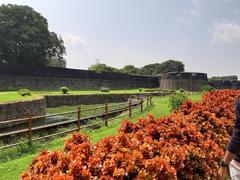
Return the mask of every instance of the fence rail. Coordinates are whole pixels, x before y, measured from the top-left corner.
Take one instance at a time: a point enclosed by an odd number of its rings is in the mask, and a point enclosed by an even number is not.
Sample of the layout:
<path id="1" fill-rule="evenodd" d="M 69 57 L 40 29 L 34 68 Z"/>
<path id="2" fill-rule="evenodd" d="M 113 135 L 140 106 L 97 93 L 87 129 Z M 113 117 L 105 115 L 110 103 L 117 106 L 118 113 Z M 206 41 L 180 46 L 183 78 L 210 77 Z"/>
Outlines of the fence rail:
<path id="1" fill-rule="evenodd" d="M 13 123 L 23 123 L 23 122 L 27 123 L 27 128 L 22 129 L 4 133 L 0 133 L 0 138 L 2 138 L 18 134 L 26 133 L 28 140 L 17 143 L 5 145 L 0 147 L 0 150 L 28 143 L 30 147 L 33 141 L 36 141 L 49 138 L 60 135 L 65 134 L 76 131 L 80 131 L 82 129 L 95 126 L 101 124 L 108 126 L 108 122 L 127 116 L 131 117 L 134 114 L 138 112 L 143 112 L 144 108 L 144 103 L 146 100 L 146 108 L 152 104 L 152 97 L 148 97 L 135 100 L 130 100 L 127 102 L 110 105 L 106 102 L 104 105 L 86 109 L 81 109 L 81 105 L 77 107 L 77 110 L 60 113 L 51 114 L 42 116 L 32 116 L 31 112 L 28 112 L 28 118 L 17 119 L 0 122 L 0 124 L 8 123 L 12 124 Z M 76 114 L 76 118 L 59 122 L 42 125 L 34 127 L 32 122 L 38 119 L 50 117 L 62 115 L 72 114 L 74 113 Z M 76 128 L 74 128 L 67 130 L 40 137 L 33 139 L 32 136 L 33 131 L 43 130 L 46 129 L 56 127 L 63 125 L 68 125 L 76 123 Z M 81 117 L 82 112 L 90 111 L 104 108 L 104 112 L 98 114 L 85 117 Z M 104 119 L 102 121 L 91 123 L 92 124 L 81 125 L 81 122 L 86 121 L 92 119 L 99 118 L 99 117 Z M 114 115 L 123 112 L 128 112 L 128 113 L 116 117 L 110 118 Z M 110 110 L 111 107 L 124 106 L 116 109 Z"/>

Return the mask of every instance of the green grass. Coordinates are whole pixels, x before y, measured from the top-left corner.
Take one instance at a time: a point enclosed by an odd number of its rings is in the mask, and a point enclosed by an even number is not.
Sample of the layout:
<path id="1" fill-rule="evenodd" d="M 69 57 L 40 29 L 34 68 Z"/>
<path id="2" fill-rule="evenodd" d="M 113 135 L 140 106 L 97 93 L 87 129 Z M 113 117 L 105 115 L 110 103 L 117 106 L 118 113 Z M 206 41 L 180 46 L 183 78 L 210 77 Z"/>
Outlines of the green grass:
<path id="1" fill-rule="evenodd" d="M 110 92 L 102 92 L 98 90 L 85 90 L 75 91 L 77 90 L 72 91 L 70 90 L 68 94 L 80 94 L 84 95 L 93 94 L 113 94 L 117 93 L 115 94 L 128 93 L 139 93 L 139 89 L 122 89 L 118 90 L 110 90 Z M 59 95 L 63 93 L 60 91 L 34 91 L 34 93 L 44 95 L 49 95 L 47 94 L 55 95 Z"/>
<path id="2" fill-rule="evenodd" d="M 0 103 L 4 103 L 20 101 L 24 101 L 29 100 L 36 99 L 42 96 L 47 95 L 60 95 L 63 93 L 60 91 L 31 91 L 32 95 L 30 96 L 24 96 L 24 97 L 18 94 L 18 91 L 7 91 L 3 92 L 0 92 Z M 139 93 L 139 89 L 124 89 L 122 90 L 112 90 L 109 92 L 101 92 L 98 90 L 89 90 L 75 91 L 71 91 L 67 94 L 71 94 L 75 95 L 78 94 L 82 95 L 99 94 L 115 94 L 130 93 L 132 94 Z"/>
<path id="3" fill-rule="evenodd" d="M 59 89 L 59 91 L 31 91 L 32 95 L 30 96 L 24 96 L 24 97 L 18 94 L 18 91 L 10 91 L 0 92 L 0 104 L 3 103 L 14 102 L 19 101 L 23 101 L 35 99 L 42 97 L 40 96 L 49 95 L 62 95 L 62 93 Z M 139 90 L 140 89 L 123 89 L 119 90 L 112 90 L 109 92 L 101 92 L 98 90 L 89 90 L 73 91 L 69 90 L 71 91 L 67 94 L 79 95 L 83 95 L 100 94 L 125 94 L 123 93 L 129 94 L 133 94 L 140 93 Z M 143 93 L 145 89 L 146 90 L 155 90 L 156 88 L 155 89 L 149 88 L 141 88 L 143 91 L 141 92 Z"/>
<path id="4" fill-rule="evenodd" d="M 0 104 L 3 103 L 9 103 L 17 101 L 23 101 L 37 99 L 41 97 L 42 96 L 40 96 L 37 94 L 33 94 L 30 96 L 23 96 L 19 95 L 17 91 L 10 91 L 8 92 L 0 92 Z"/>
<path id="5" fill-rule="evenodd" d="M 18 179 L 23 171 L 26 170 L 29 165 L 33 159 L 42 149 L 55 150 L 59 150 L 63 149 L 63 141 L 64 137 L 58 137 L 51 141 L 43 142 L 39 142 L 33 145 L 33 149 L 29 151 L 29 153 L 19 157 L 16 156 L 15 159 L 0 163 L 0 180 L 13 180 Z M 161 117 L 169 115 L 170 111 L 168 99 L 170 97 L 153 97 L 153 106 L 147 109 L 142 113 L 137 113 L 132 116 L 131 121 L 136 122 L 139 117 L 145 117 L 148 113 L 152 113 L 157 117 Z M 107 136 L 112 135 L 116 135 L 117 131 L 120 126 L 120 122 L 124 119 L 128 119 L 126 115 L 126 118 L 121 118 L 114 121 L 110 122 L 108 127 L 104 127 L 104 126 L 99 129 L 95 130 L 83 130 L 82 132 L 89 135 L 91 138 L 92 143 L 95 143 L 101 139 Z M 194 101 L 197 101 L 201 99 L 201 95 L 192 95 L 188 97 Z M 0 156 L 4 156 L 4 154 L 11 153 L 17 150 L 5 150 L 8 152 L 0 152 Z M 20 148 L 19 148 L 18 151 L 25 150 Z"/>
<path id="6" fill-rule="evenodd" d="M 80 114 L 83 115 L 90 115 L 99 114 L 100 112 L 104 112 L 105 105 L 103 104 L 96 104 L 92 105 L 82 105 L 80 106 L 82 110 L 87 109 L 91 109 L 97 107 L 102 107 L 96 110 L 85 111 Z M 62 106 L 58 107 L 52 108 L 47 108 L 47 113 L 50 114 L 61 113 L 71 111 L 76 111 L 78 107 L 79 106 Z M 110 103 L 108 104 L 109 108 L 109 112 L 111 110 L 115 110 L 120 108 L 123 107 L 124 107 L 128 104 L 117 103 Z M 115 106 L 111 107 L 113 105 L 117 105 L 118 106 Z M 118 105 L 117 104 L 120 104 Z"/>

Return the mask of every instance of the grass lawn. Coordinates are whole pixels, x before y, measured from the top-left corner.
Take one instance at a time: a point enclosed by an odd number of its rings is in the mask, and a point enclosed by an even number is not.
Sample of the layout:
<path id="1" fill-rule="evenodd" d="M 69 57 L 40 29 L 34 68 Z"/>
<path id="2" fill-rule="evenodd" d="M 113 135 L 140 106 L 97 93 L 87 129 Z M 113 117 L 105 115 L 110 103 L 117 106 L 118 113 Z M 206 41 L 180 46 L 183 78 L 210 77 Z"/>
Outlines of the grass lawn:
<path id="1" fill-rule="evenodd" d="M 24 96 L 24 97 L 18 94 L 18 91 L 6 91 L 4 92 L 0 92 L 0 103 L 14 102 L 19 101 L 30 100 L 38 98 L 44 95 L 61 95 L 62 93 L 63 92 L 57 91 L 31 91 L 32 95 L 30 96 Z M 124 89 L 120 90 L 112 90 L 109 92 L 101 92 L 98 90 L 89 90 L 75 91 L 71 91 L 67 94 L 75 94 L 73 95 L 79 94 L 83 95 L 98 94 L 116 94 L 129 93 L 136 94 L 134 93 L 139 93 L 139 89 Z"/>
<path id="2" fill-rule="evenodd" d="M 10 91 L 8 92 L 0 92 L 0 104 L 3 103 L 14 102 L 19 101 L 23 101 L 37 99 L 41 97 L 42 96 L 40 96 L 37 94 L 33 94 L 30 96 L 23 96 L 19 95 L 17 91 Z"/>
<path id="3" fill-rule="evenodd" d="M 81 94 L 85 95 L 92 94 L 113 94 L 117 93 L 115 94 L 128 93 L 139 93 L 139 89 L 122 89 L 118 90 L 110 90 L 110 92 L 102 92 L 98 90 L 82 90 L 78 91 L 74 90 L 75 91 L 69 91 L 69 94 Z M 34 93 L 44 95 L 49 95 L 47 94 L 55 95 L 59 95 L 63 93 L 59 91 L 34 91 Z"/>
<path id="4" fill-rule="evenodd" d="M 0 104 L 3 103 L 13 102 L 20 101 L 31 100 L 39 98 L 42 96 L 47 95 L 62 95 L 62 92 L 60 91 L 31 91 L 32 96 L 22 96 L 18 94 L 18 91 L 2 91 L 4 92 L 0 92 Z M 67 94 L 69 94 L 78 95 L 76 94 L 82 95 L 101 94 L 125 94 L 123 93 L 129 94 L 133 94 L 140 93 L 139 90 L 140 89 L 122 89 L 120 90 L 112 90 L 109 92 L 102 92 L 98 90 L 85 90 L 75 91 L 71 91 Z M 144 93 L 144 90 L 154 90 L 151 88 L 141 88 L 143 91 Z M 156 87 L 155 89 L 157 89 Z"/>
<path id="5" fill-rule="evenodd" d="M 66 137 L 58 137 L 51 141 L 45 142 L 39 142 L 33 145 L 35 147 L 31 150 L 29 150 L 29 153 L 21 156 L 16 156 L 14 160 L 9 160 L 8 162 L 4 162 L 0 163 L 0 179 L 7 180 L 12 180 L 19 179 L 20 176 L 23 171 L 27 169 L 28 166 L 31 162 L 43 148 L 50 150 L 59 150 L 63 149 L 63 139 Z M 169 115 L 170 111 L 168 99 L 168 97 L 154 97 L 153 100 L 153 106 L 152 106 L 147 109 L 141 114 L 140 112 L 133 115 L 131 119 L 135 123 L 139 117 L 145 117 L 148 113 L 152 113 L 153 114 L 157 117 L 161 117 Z M 96 130 L 82 130 L 82 132 L 88 134 L 91 138 L 92 143 L 95 143 L 101 139 L 107 136 L 112 135 L 116 135 L 117 133 L 118 128 L 120 127 L 120 123 L 123 119 L 127 119 L 127 115 L 126 118 L 117 119 L 117 120 L 110 122 L 108 127 L 102 127 Z M 192 95 L 188 97 L 194 101 L 197 101 L 201 99 L 201 95 Z M 16 149 L 14 150 L 8 149 L 7 152 L 0 152 L 0 156 L 3 156 L 11 151 L 17 153 Z M 21 149 L 18 150 L 21 151 Z M 68 137 L 70 136 L 69 134 Z"/>

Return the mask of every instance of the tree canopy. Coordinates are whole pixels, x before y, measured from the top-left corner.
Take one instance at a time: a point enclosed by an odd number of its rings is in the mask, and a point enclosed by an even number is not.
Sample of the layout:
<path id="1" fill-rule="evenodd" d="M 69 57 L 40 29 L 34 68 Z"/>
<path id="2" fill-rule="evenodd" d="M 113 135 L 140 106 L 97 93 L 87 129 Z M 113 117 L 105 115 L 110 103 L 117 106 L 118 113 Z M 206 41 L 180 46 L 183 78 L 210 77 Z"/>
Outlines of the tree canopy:
<path id="1" fill-rule="evenodd" d="M 183 62 L 174 60 L 167 60 L 167 61 L 160 63 L 149 64 L 142 67 L 143 68 L 138 68 L 132 65 L 127 65 L 125 66 L 121 69 L 114 68 L 98 62 L 95 64 L 92 65 L 87 69 L 92 70 L 98 72 L 117 72 L 129 74 L 149 75 L 155 75 L 163 73 L 174 72 L 184 72 L 184 66 Z"/>
<path id="2" fill-rule="evenodd" d="M 214 76 L 208 79 L 210 82 L 215 81 L 238 81 L 238 76 L 234 75 L 230 75 L 232 76 Z"/>
<path id="3" fill-rule="evenodd" d="M 145 66 L 140 69 L 141 72 L 140 73 L 144 75 L 155 75 L 163 73 L 174 72 L 184 72 L 184 66 L 183 62 L 175 60 L 168 60 L 166 61 L 161 63 L 149 64 Z"/>
<path id="4" fill-rule="evenodd" d="M 140 69 L 132 65 L 127 65 L 125 66 L 121 69 L 119 70 L 123 73 L 130 74 L 139 74 L 140 73 Z"/>
<path id="5" fill-rule="evenodd" d="M 90 70 L 95 71 L 99 73 L 104 72 L 120 72 L 120 70 L 116 68 L 108 66 L 105 64 L 104 64 L 97 62 L 97 63 L 92 65 L 87 69 Z"/>
<path id="6" fill-rule="evenodd" d="M 155 64 L 150 64 L 143 66 L 140 70 L 140 74 L 145 75 L 154 75 L 158 74 L 157 71 L 158 73 L 158 69 L 160 69 L 161 64 L 159 63 L 153 63 Z"/>
<path id="7" fill-rule="evenodd" d="M 59 37 L 53 32 L 49 32 L 48 27 L 47 19 L 30 7 L 26 6 L 13 5 L 9 4 L 0 6 L 0 63 L 15 64 L 29 64 L 45 66 L 57 66 L 64 67 L 66 66 L 66 62 L 63 57 L 65 53 L 64 43 L 61 37 Z"/>

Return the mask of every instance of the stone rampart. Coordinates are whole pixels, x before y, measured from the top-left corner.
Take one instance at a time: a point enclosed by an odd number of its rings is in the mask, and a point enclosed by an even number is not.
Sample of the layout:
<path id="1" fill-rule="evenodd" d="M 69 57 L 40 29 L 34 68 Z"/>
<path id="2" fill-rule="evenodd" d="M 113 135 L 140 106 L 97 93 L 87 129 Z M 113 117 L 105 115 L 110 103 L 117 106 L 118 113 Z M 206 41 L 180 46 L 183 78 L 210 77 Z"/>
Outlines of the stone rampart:
<path id="1" fill-rule="evenodd" d="M 58 90 L 62 86 L 66 86 L 72 90 L 98 90 L 102 87 L 107 87 L 111 89 L 120 89 L 143 88 L 152 88 L 159 87 L 159 82 L 157 77 L 149 76 L 131 75 L 119 73 L 108 73 L 110 72 L 97 73 L 93 71 L 72 69 L 64 68 L 44 67 L 40 67 L 25 65 L 0 65 L 0 90 L 4 91 L 9 90 L 18 90 L 22 88 L 27 88 L 31 90 Z"/>
<path id="2" fill-rule="evenodd" d="M 5 121 L 17 119 L 20 119 L 29 117 L 29 113 L 30 113 L 34 116 L 38 116 L 45 115 L 46 113 L 46 101 L 44 97 L 39 99 L 29 101 L 15 102 L 4 104 L 0 104 L 0 122 Z M 10 126 L 11 125 L 7 123 L 3 125 L 0 125 L 1 128 Z M 16 122 L 15 124 L 17 124 Z"/>
<path id="3" fill-rule="evenodd" d="M 207 74 L 203 73 L 197 73 L 183 72 L 179 73 L 175 72 L 173 73 L 160 74 L 159 77 L 158 75 L 159 79 L 160 89 L 184 89 L 190 91 L 199 91 L 201 90 L 203 86 L 208 84 Z"/>

